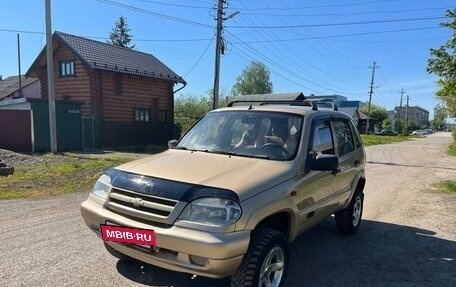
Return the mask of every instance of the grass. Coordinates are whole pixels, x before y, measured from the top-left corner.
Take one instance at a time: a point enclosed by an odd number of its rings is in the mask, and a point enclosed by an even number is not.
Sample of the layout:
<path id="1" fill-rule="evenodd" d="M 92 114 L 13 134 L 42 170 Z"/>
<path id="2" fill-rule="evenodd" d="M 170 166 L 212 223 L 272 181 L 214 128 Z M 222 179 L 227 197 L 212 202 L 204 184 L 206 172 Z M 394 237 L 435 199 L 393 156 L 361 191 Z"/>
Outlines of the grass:
<path id="1" fill-rule="evenodd" d="M 388 136 L 368 135 L 363 135 L 365 134 L 361 135 L 361 136 L 364 146 L 395 143 L 396 142 L 400 142 L 408 140 L 414 137 L 408 136 Z"/>
<path id="2" fill-rule="evenodd" d="M 63 162 L 57 163 L 53 163 L 46 161 L 38 166 L 19 166 L 15 167 L 15 173 L 7 177 L 0 177 L 0 199 L 13 199 L 51 195 L 55 195 L 78 192 L 80 191 L 89 192 L 94 183 L 104 170 L 117 165 L 130 161 L 132 159 L 124 158 L 79 158 L 68 156 Z"/>
<path id="3" fill-rule="evenodd" d="M 452 133 L 453 138 L 453 142 L 450 146 L 449 153 L 449 155 L 454 156 L 456 157 L 456 128 Z"/>
<path id="4" fill-rule="evenodd" d="M 132 153 L 138 153 L 153 154 L 161 152 L 166 150 L 168 147 L 164 145 L 160 146 L 150 145 L 137 145 L 133 146 L 127 146 L 112 148 L 111 150 L 123 152 Z"/>
<path id="5" fill-rule="evenodd" d="M 447 180 L 442 182 L 438 184 L 438 189 L 444 192 L 456 195 L 456 181 L 452 180 Z"/>

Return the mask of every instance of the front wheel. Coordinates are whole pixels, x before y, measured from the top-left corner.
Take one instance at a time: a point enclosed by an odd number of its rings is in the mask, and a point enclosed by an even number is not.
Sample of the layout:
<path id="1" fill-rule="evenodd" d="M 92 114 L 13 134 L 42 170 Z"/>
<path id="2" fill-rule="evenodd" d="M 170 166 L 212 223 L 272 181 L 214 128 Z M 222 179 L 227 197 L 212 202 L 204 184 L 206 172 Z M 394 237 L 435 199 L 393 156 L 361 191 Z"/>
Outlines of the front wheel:
<path id="1" fill-rule="evenodd" d="M 347 207 L 340 211 L 335 214 L 335 218 L 337 226 L 338 232 L 344 234 L 355 234 L 358 230 L 361 223 L 362 214 L 363 210 L 363 205 L 364 195 L 362 191 L 357 191 L 354 195 L 350 203 Z"/>
<path id="2" fill-rule="evenodd" d="M 231 287 L 251 286 L 268 287 L 279 287 L 284 285 L 285 280 L 288 267 L 288 244 L 286 238 L 281 232 L 270 228 L 266 228 L 255 232 L 248 250 L 240 267 L 231 278 Z"/>

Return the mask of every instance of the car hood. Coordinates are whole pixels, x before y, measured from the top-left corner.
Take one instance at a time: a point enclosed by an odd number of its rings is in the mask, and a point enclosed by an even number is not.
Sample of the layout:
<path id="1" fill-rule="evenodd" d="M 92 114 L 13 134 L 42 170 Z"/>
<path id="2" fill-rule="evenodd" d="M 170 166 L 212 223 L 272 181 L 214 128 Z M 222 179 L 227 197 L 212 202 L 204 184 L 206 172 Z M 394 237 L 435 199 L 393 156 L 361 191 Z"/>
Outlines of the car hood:
<path id="1" fill-rule="evenodd" d="M 293 169 L 293 161 L 278 161 L 263 159 L 243 157 L 191 151 L 170 149 L 162 153 L 133 161 L 115 168 L 117 169 L 132 173 L 175 181 L 227 189 L 231 190 L 238 194 L 240 202 L 262 191 L 272 187 L 288 179 L 298 172 Z"/>

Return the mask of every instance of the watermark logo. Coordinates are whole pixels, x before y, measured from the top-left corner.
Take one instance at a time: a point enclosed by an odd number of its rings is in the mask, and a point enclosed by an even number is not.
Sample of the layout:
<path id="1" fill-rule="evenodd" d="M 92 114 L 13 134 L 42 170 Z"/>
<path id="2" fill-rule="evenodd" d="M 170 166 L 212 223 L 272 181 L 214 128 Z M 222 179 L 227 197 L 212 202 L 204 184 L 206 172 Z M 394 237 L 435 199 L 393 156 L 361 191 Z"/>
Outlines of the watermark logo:
<path id="1" fill-rule="evenodd" d="M 101 224 L 100 226 L 103 240 L 107 241 L 132 244 L 141 245 L 155 246 L 156 240 L 155 231 L 151 230 L 118 226 L 108 225 Z"/>

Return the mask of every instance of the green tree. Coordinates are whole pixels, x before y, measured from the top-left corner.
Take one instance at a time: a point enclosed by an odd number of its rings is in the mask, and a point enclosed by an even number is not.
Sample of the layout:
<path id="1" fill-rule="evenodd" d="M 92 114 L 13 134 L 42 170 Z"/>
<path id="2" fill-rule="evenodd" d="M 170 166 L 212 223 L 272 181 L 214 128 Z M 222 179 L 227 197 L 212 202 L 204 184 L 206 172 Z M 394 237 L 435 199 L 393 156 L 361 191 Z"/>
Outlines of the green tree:
<path id="1" fill-rule="evenodd" d="M 431 126 L 436 129 L 439 130 L 444 130 L 446 126 L 446 120 L 448 116 L 448 112 L 446 108 L 443 105 L 439 104 L 434 108 L 434 118 L 431 122 Z"/>
<path id="2" fill-rule="evenodd" d="M 384 120 L 382 124 L 383 129 L 390 130 L 392 130 L 393 129 L 392 124 L 390 120 L 390 118 L 389 120 L 388 118 Z"/>
<path id="3" fill-rule="evenodd" d="M 370 120 L 369 122 L 370 126 L 374 126 L 380 129 L 382 128 L 382 124 L 388 117 L 388 113 L 386 109 L 386 108 L 376 105 L 371 103 L 370 112 Z M 366 103 L 360 108 L 360 111 L 367 115 L 368 115 L 369 105 L 370 104 Z"/>
<path id="4" fill-rule="evenodd" d="M 436 94 L 441 100 L 447 108 L 450 115 L 456 116 L 456 9 L 451 10 L 447 10 L 446 16 L 451 19 L 451 21 L 441 23 L 441 26 L 452 29 L 452 37 L 437 49 L 430 49 L 431 56 L 428 61 L 427 72 L 435 74 L 441 78 L 438 81 L 439 89 Z"/>
<path id="5" fill-rule="evenodd" d="M 260 62 L 256 61 L 252 61 L 250 65 L 242 71 L 241 75 L 237 77 L 235 85 L 233 86 L 232 93 L 234 95 L 239 95 L 262 94 L 267 94 L 272 93 L 273 89 L 272 81 L 271 83 L 270 78 L 270 72 L 264 64 Z"/>
<path id="6" fill-rule="evenodd" d="M 210 111 L 212 107 L 212 91 L 210 90 L 206 95 L 202 96 L 197 96 L 190 94 L 182 94 L 175 99 L 174 106 L 174 112 L 175 124 L 177 125 L 178 131 L 177 132 L 179 136 L 184 132 L 185 132 L 200 118 Z M 226 89 L 221 92 L 219 103 L 221 107 L 226 106 L 232 98 L 226 95 Z"/>
<path id="7" fill-rule="evenodd" d="M 120 16 L 118 20 L 115 23 L 115 25 L 112 30 L 109 37 L 108 43 L 112 44 L 112 45 L 134 49 L 136 45 L 128 46 L 131 41 L 133 37 L 130 33 L 130 29 L 127 23 L 126 17 Z"/>
<path id="8" fill-rule="evenodd" d="M 212 98 L 207 95 L 203 97 L 199 97 L 190 94 L 186 94 L 179 97 L 175 99 L 174 114 L 175 122 L 180 130 L 180 133 L 187 131 L 196 121 L 204 115 L 211 110 L 212 104 Z"/>

